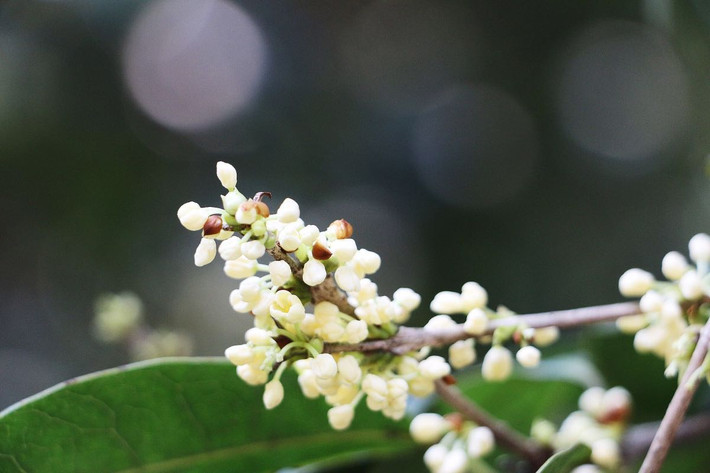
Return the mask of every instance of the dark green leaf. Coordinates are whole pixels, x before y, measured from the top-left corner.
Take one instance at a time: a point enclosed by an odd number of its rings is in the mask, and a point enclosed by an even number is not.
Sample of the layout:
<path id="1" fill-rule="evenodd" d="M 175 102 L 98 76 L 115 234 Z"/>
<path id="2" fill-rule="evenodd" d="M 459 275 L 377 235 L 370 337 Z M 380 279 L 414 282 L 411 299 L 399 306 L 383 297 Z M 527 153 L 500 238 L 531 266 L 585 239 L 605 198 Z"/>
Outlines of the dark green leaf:
<path id="1" fill-rule="evenodd" d="M 587 445 L 581 444 L 577 444 L 567 449 L 559 452 L 558 452 L 547 460 L 538 471 L 538 473 L 568 473 L 575 467 L 587 462 L 591 454 L 591 450 Z"/>
<path id="2" fill-rule="evenodd" d="M 4 473 L 85 473 L 259 472 L 336 458 L 342 460 L 354 455 L 395 453 L 414 448 L 403 423 L 394 423 L 364 408 L 358 410 L 355 421 L 348 431 L 336 432 L 328 426 L 325 403 L 303 398 L 293 376 L 284 376 L 285 398 L 282 404 L 270 412 L 265 410 L 261 400 L 263 388 L 247 386 L 235 375 L 233 366 L 220 359 L 173 359 L 140 363 L 93 374 L 69 381 L 26 400 L 0 413 L 0 470 Z"/>

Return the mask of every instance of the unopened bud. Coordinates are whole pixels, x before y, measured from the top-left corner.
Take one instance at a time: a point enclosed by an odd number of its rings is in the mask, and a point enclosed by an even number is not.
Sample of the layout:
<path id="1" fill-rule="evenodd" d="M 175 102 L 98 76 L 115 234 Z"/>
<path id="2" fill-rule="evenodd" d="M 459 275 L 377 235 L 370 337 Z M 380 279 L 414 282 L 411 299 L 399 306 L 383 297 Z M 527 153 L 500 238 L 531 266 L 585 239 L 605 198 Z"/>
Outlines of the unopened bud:
<path id="1" fill-rule="evenodd" d="M 344 219 L 333 221 L 329 226 L 327 231 L 332 232 L 337 239 L 343 239 L 350 238 L 353 233 L 353 228 L 351 224 Z"/>

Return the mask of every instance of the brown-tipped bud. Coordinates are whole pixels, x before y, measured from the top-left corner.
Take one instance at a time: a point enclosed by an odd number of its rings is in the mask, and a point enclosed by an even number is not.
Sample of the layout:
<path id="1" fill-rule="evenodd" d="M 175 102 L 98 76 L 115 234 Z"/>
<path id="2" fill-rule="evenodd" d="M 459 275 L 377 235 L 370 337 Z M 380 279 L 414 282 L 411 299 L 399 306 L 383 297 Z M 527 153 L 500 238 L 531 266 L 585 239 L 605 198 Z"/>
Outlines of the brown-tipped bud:
<path id="1" fill-rule="evenodd" d="M 312 249 L 312 254 L 315 259 L 323 261 L 328 259 L 332 256 L 332 252 L 324 245 L 320 241 L 316 241 Z"/>
<path id="2" fill-rule="evenodd" d="M 205 237 L 219 234 L 222 230 L 223 226 L 222 218 L 218 215 L 210 215 L 207 219 L 203 227 L 203 234 Z"/>
<path id="3" fill-rule="evenodd" d="M 444 415 L 445 419 L 451 424 L 453 431 L 457 432 L 461 431 L 464 421 L 463 415 L 458 412 L 454 412 Z"/>
<path id="4" fill-rule="evenodd" d="M 614 409 L 611 409 L 605 412 L 597 419 L 599 423 L 604 425 L 609 424 L 626 421 L 630 416 L 631 410 L 628 406 L 620 406 Z"/>
<path id="5" fill-rule="evenodd" d="M 444 383 L 445 384 L 451 386 L 449 385 L 453 385 L 457 384 L 457 380 L 456 379 L 453 375 L 449 374 L 441 378 Z"/>
<path id="6" fill-rule="evenodd" d="M 515 344 L 520 344 L 523 339 L 523 335 L 521 332 L 517 331 L 513 333 L 512 339 Z"/>
<path id="7" fill-rule="evenodd" d="M 255 201 L 255 205 L 258 216 L 259 215 L 266 218 L 270 215 L 270 211 L 269 208 L 264 202 L 260 201 Z"/>
<path id="8" fill-rule="evenodd" d="M 340 219 L 333 222 L 329 225 L 328 230 L 333 230 L 337 239 L 343 239 L 350 238 L 353 233 L 353 228 L 351 224 L 344 219 Z"/>

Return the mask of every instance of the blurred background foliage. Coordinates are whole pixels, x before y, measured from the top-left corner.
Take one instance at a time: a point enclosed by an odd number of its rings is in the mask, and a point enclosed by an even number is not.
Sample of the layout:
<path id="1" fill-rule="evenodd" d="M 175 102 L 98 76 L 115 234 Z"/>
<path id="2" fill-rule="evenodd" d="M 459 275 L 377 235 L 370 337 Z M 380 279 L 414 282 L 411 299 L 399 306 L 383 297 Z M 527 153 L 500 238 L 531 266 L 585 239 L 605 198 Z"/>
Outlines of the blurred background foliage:
<path id="1" fill-rule="evenodd" d="M 0 247 L 0 405 L 6 405 L 68 377 L 126 362 L 126 351 L 93 340 L 91 322 L 95 298 L 103 292 L 133 291 L 142 299 L 150 325 L 176 328 L 194 335 L 196 355 L 218 355 L 237 341 L 248 322 L 230 310 L 227 293 L 235 286 L 216 264 L 198 270 L 191 263 L 197 236 L 183 230 L 174 213 L 185 200 L 217 205 L 221 188 L 213 172 L 219 159 L 236 165 L 242 192 L 273 191 L 275 208 L 287 195 L 299 201 L 304 219 L 323 227 L 338 217 L 352 222 L 359 245 L 380 253 L 384 264 L 375 279 L 384 295 L 401 286 L 413 287 L 428 301 L 436 293 L 475 279 L 488 289 L 493 306 L 501 303 L 520 313 L 617 302 L 617 278 L 627 267 L 638 266 L 660 273 L 660 260 L 669 249 L 684 249 L 690 236 L 709 229 L 710 184 L 705 174 L 710 138 L 710 5 L 702 0 L 537 1 L 331 0 L 260 1 L 256 0 L 7 0 L 0 4 L 0 194 L 3 243 Z M 662 378 L 662 367 L 635 369 L 658 360 L 633 355 L 630 340 L 607 334 L 601 344 L 586 331 L 567 338 L 549 353 L 578 352 L 599 363 L 600 371 L 587 382 L 627 383 L 644 408 L 638 420 L 660 416 L 673 386 Z M 422 306 L 412 324 L 421 325 L 431 314 Z"/>

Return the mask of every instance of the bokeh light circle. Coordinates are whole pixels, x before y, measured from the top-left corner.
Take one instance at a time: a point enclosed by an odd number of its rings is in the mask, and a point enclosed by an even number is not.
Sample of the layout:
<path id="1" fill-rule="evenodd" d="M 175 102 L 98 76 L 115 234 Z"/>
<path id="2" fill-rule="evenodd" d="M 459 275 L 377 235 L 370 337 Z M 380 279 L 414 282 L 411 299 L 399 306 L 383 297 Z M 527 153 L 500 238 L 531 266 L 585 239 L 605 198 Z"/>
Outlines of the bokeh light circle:
<path id="1" fill-rule="evenodd" d="M 250 16 L 237 6 L 224 0 L 156 0 L 147 6 L 139 15 L 132 26 L 125 41 L 123 53 L 123 69 L 125 81 L 133 98 L 143 111 L 159 123 L 170 128 L 190 131 L 206 129 L 238 113 L 253 100 L 263 79 L 267 58 L 267 48 L 261 32 Z"/>
<path id="2" fill-rule="evenodd" d="M 436 98 L 419 117 L 414 128 L 413 145 L 418 173 L 428 189 L 441 200 L 458 207 L 479 208 L 489 207 L 511 200 L 523 190 L 532 178 L 539 148 L 537 135 L 531 115 L 510 95 L 498 88 L 486 85 L 453 87 Z"/>
<path id="3" fill-rule="evenodd" d="M 588 153 L 643 169 L 639 164 L 651 165 L 653 160 L 686 131 L 689 112 L 689 93 L 684 68 L 679 58 L 662 32 L 632 22 L 606 21 L 584 31 L 574 40 L 561 66 L 556 102 L 558 120 L 563 131 L 573 143 Z"/>

